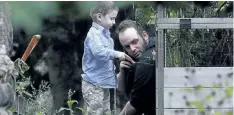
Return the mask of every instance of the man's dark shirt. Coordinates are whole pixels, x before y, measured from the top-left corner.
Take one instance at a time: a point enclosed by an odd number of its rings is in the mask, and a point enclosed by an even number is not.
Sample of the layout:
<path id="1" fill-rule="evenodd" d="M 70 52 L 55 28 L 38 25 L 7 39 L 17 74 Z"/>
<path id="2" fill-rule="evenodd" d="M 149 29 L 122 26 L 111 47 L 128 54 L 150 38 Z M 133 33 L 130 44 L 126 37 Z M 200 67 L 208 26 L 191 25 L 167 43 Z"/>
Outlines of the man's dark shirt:
<path id="1" fill-rule="evenodd" d="M 136 109 L 138 113 L 143 113 L 146 115 L 155 115 L 156 113 L 155 106 L 156 108 L 155 100 L 156 102 L 155 95 L 155 89 L 156 91 L 155 84 L 155 60 L 153 60 L 152 50 L 153 51 L 155 47 L 153 40 L 150 42 L 149 42 L 147 46 L 145 51 L 142 54 L 142 55 L 138 61 L 128 70 L 126 70 L 125 83 L 125 92 L 132 106 Z"/>

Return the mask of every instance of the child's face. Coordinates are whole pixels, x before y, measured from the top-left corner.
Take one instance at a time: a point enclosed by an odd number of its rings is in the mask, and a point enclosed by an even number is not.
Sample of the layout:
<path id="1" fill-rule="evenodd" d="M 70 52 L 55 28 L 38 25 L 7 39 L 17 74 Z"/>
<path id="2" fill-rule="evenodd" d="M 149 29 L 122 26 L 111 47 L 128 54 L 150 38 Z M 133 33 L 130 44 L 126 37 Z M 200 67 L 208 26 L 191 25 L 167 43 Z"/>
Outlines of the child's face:
<path id="1" fill-rule="evenodd" d="M 115 19 L 118 13 L 116 10 L 112 10 L 114 11 L 111 11 L 104 16 L 102 14 L 99 19 L 100 23 L 104 28 L 109 29 L 115 24 Z"/>

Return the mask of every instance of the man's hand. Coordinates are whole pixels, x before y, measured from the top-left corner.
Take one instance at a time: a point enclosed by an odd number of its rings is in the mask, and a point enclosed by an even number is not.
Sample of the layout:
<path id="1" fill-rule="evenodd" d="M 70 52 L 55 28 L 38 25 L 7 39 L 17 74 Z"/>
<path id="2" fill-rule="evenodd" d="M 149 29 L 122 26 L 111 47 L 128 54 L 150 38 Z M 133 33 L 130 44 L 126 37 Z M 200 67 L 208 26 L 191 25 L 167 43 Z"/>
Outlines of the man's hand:
<path id="1" fill-rule="evenodd" d="M 120 73 L 123 73 L 125 68 L 128 68 L 129 69 L 131 65 L 135 63 L 132 59 L 131 57 L 126 54 L 125 55 L 125 60 L 122 60 L 120 63 Z"/>
<path id="2" fill-rule="evenodd" d="M 127 68 L 128 69 L 131 67 L 132 63 L 128 61 L 121 61 L 120 64 L 120 72 L 123 73 L 125 71 L 123 70 Z"/>
<path id="3" fill-rule="evenodd" d="M 136 109 L 131 105 L 131 103 L 128 101 L 123 109 L 119 115 L 138 115 L 138 114 L 136 114 Z M 139 115 L 140 115 L 140 114 Z"/>
<path id="4" fill-rule="evenodd" d="M 124 60 L 121 60 L 120 65 L 120 71 L 117 75 L 118 83 L 118 90 L 120 91 L 124 91 L 125 89 L 125 83 L 124 85 L 125 81 L 124 83 L 125 71 L 124 73 L 125 69 L 124 71 L 125 68 L 130 68 L 130 66 L 134 63 L 135 63 L 132 59 L 131 57 L 124 53 L 123 52 L 124 56 Z"/>

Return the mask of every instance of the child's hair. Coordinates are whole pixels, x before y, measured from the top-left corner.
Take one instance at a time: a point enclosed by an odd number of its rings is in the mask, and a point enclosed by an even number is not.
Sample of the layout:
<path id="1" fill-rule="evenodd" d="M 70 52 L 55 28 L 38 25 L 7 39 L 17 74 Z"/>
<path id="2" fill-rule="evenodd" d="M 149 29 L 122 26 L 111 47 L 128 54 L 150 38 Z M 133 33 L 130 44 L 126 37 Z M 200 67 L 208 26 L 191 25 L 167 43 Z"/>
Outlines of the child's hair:
<path id="1" fill-rule="evenodd" d="M 95 21 L 96 23 L 97 19 L 96 14 L 100 13 L 105 16 L 105 15 L 109 13 L 109 12 L 114 10 L 119 11 L 119 9 L 115 4 L 114 2 L 110 1 L 99 1 L 95 3 L 95 7 L 91 8 L 90 13 L 90 15 L 94 22 Z"/>

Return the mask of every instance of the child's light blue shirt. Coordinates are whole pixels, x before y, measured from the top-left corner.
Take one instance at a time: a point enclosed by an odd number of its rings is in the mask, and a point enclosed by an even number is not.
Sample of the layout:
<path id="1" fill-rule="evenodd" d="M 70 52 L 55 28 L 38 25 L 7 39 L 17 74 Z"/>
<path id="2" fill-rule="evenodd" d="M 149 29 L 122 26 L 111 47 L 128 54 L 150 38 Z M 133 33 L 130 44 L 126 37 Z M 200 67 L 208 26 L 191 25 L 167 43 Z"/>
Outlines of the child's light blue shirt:
<path id="1" fill-rule="evenodd" d="M 84 73 L 82 75 L 83 80 L 103 88 L 116 88 L 117 86 L 117 80 L 115 72 L 114 62 L 113 61 L 115 57 L 117 51 L 114 51 L 114 44 L 113 40 L 110 36 L 110 34 L 109 30 L 104 29 L 103 27 L 94 22 L 93 22 L 91 27 L 84 42 L 84 53 L 82 59 L 82 68 Z"/>

